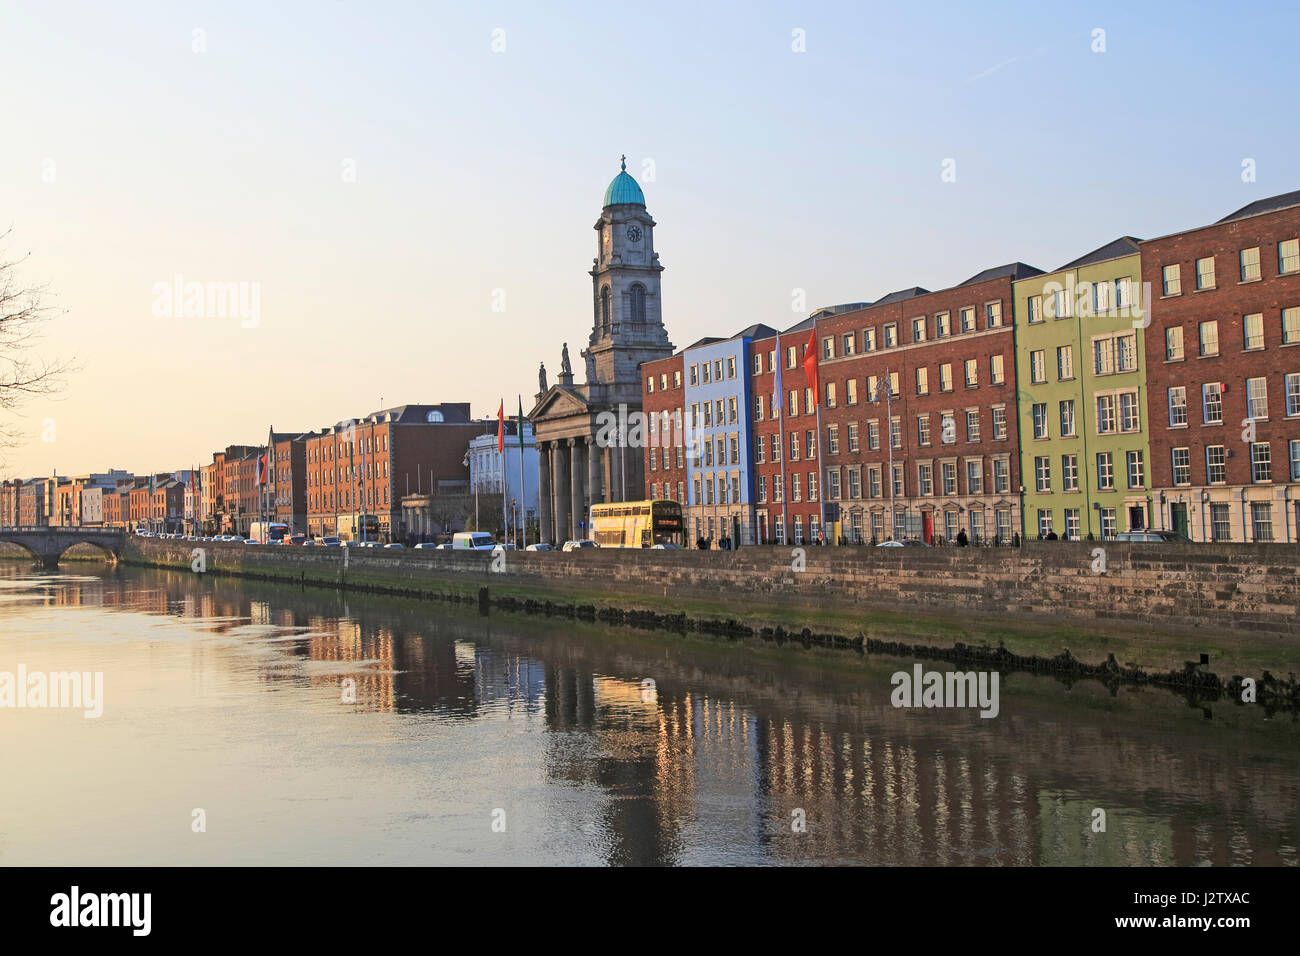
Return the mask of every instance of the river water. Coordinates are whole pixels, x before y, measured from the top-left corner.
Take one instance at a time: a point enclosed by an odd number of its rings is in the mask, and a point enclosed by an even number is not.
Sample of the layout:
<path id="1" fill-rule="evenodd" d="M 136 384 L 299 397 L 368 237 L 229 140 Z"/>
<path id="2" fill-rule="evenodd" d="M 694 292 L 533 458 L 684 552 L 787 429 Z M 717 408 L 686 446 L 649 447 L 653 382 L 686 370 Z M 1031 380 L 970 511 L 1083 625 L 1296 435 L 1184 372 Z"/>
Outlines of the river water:
<path id="1" fill-rule="evenodd" d="M 102 716 L 70 708 L 0 707 L 0 864 L 450 864 L 1297 865 L 1300 858 L 1300 727 L 1293 716 L 1225 702 L 1203 708 L 1165 690 L 1119 688 L 1020 674 L 1002 675 L 998 716 L 986 720 L 974 709 L 894 708 L 891 676 L 917 662 L 847 652 L 659 634 L 390 598 L 352 595 L 172 572 L 68 564 L 55 575 L 0 561 L 0 673 L 101 672 Z"/>

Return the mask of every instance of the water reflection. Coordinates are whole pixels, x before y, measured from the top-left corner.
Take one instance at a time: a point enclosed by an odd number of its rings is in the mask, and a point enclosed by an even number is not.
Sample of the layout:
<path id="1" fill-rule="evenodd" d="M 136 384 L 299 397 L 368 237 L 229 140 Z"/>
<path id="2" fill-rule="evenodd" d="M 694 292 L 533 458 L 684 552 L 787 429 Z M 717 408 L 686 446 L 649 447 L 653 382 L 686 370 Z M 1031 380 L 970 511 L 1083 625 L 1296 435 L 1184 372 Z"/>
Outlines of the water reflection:
<path id="1" fill-rule="evenodd" d="M 1168 693 L 1062 686 L 1047 678 L 1013 675 L 1003 680 L 1001 718 L 983 721 L 973 712 L 895 710 L 889 703 L 889 674 L 913 662 L 662 637 L 528 617 L 461 613 L 435 604 L 330 594 L 168 572 L 132 571 L 44 576 L 0 569 L 0 670 L 53 652 L 100 661 L 117 696 L 106 713 L 141 773 L 104 803 L 3 781 L 0 862 L 32 859 L 41 834 L 57 828 L 47 804 L 115 828 L 98 862 L 399 862 L 690 864 L 1171 865 L 1297 864 L 1297 726 L 1290 717 L 1266 721 L 1257 709 L 1217 705 L 1209 722 Z M 212 777 L 245 831 L 225 843 L 210 841 L 199 858 L 145 812 L 171 814 L 196 780 Z M 26 716 L 0 747 L 3 756 L 37 763 L 88 745 L 85 725 Z M 159 720 L 168 721 L 172 736 L 137 749 Z M 501 807 L 509 817 L 506 834 L 492 833 L 488 813 Z M 1090 829 L 1097 808 L 1106 813 L 1106 833 Z"/>

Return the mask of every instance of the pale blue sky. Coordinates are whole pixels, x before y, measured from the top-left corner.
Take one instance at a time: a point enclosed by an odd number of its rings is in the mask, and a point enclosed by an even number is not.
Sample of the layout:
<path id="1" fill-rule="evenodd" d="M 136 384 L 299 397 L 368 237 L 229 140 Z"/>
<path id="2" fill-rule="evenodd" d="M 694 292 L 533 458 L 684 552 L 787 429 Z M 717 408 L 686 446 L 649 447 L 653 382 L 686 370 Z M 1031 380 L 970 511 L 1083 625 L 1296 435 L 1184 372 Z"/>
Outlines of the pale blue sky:
<path id="1" fill-rule="evenodd" d="M 8 252 L 32 251 L 25 276 L 50 283 L 65 314 L 50 327 L 44 351 L 77 357 L 83 368 L 57 401 L 32 403 L 22 421 L 30 443 L 6 455 L 5 474 L 184 468 L 227 443 L 260 441 L 267 428 L 309 429 L 398 402 L 471 401 L 475 415 L 494 414 L 500 396 L 532 398 L 539 359 L 555 374 L 562 340 L 577 354 L 591 323 L 589 270 L 601 195 L 625 152 L 659 226 L 665 323 L 676 346 L 755 323 L 793 324 L 792 289 L 806 289 L 807 306 L 871 299 L 912 284 L 937 289 L 1012 259 L 1050 269 L 1123 233 L 1147 237 L 1207 223 L 1254 199 L 1300 188 L 1300 127 L 1295 118 L 1299 16 L 1292 4 L 1096 3 L 866 6 L 847 3 L 686 4 L 148 3 L 53 3 L 0 4 L 0 80 L 5 91 L 0 169 L 0 226 L 13 226 Z M 152 288 L 179 273 L 188 280 L 259 282 L 261 320 L 155 317 Z M 1258 182 L 1242 183 L 1242 159 L 1256 160 Z M 792 52 L 793 30 L 806 31 L 806 53 Z M 1105 29 L 1106 53 L 1091 52 L 1096 27 Z M 946 158 L 956 160 L 956 182 L 939 178 Z M 54 419 L 56 441 L 40 441 L 44 418 Z M 492 312 L 493 289 L 505 290 L 506 312 Z M 505 52 L 492 52 L 495 28 L 505 30 Z M 343 161 L 355 161 L 356 182 L 343 182 Z M 202 30 L 207 52 L 193 52 L 194 30 Z"/>

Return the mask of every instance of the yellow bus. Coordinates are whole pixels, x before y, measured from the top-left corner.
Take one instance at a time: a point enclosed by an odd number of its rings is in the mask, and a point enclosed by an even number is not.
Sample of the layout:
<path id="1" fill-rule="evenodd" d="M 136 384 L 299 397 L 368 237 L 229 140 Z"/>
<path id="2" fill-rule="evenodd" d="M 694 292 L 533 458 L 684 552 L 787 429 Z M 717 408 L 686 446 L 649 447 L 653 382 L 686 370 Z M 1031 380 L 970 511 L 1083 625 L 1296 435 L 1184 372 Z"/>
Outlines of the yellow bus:
<path id="1" fill-rule="evenodd" d="M 685 547 L 685 530 L 680 503 L 670 500 L 657 499 L 644 501 L 597 504 L 590 506 L 589 529 L 591 537 L 600 547 L 621 548 L 648 548 L 658 544 L 670 544 Z"/>

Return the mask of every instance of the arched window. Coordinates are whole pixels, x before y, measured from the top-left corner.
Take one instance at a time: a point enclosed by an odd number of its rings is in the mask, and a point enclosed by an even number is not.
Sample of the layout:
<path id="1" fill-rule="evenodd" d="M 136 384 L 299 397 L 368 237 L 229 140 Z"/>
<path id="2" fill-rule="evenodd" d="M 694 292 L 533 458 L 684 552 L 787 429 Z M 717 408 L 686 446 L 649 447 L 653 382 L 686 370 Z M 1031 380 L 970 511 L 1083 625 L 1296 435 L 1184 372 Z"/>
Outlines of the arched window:
<path id="1" fill-rule="evenodd" d="M 609 286 L 604 286 L 601 291 L 600 298 L 601 324 L 602 328 L 608 330 L 611 323 L 611 294 Z"/>
<path id="2" fill-rule="evenodd" d="M 632 322 L 642 323 L 646 322 L 646 310 L 645 301 L 646 291 L 643 285 L 636 283 L 631 286 L 630 293 L 630 316 Z"/>

